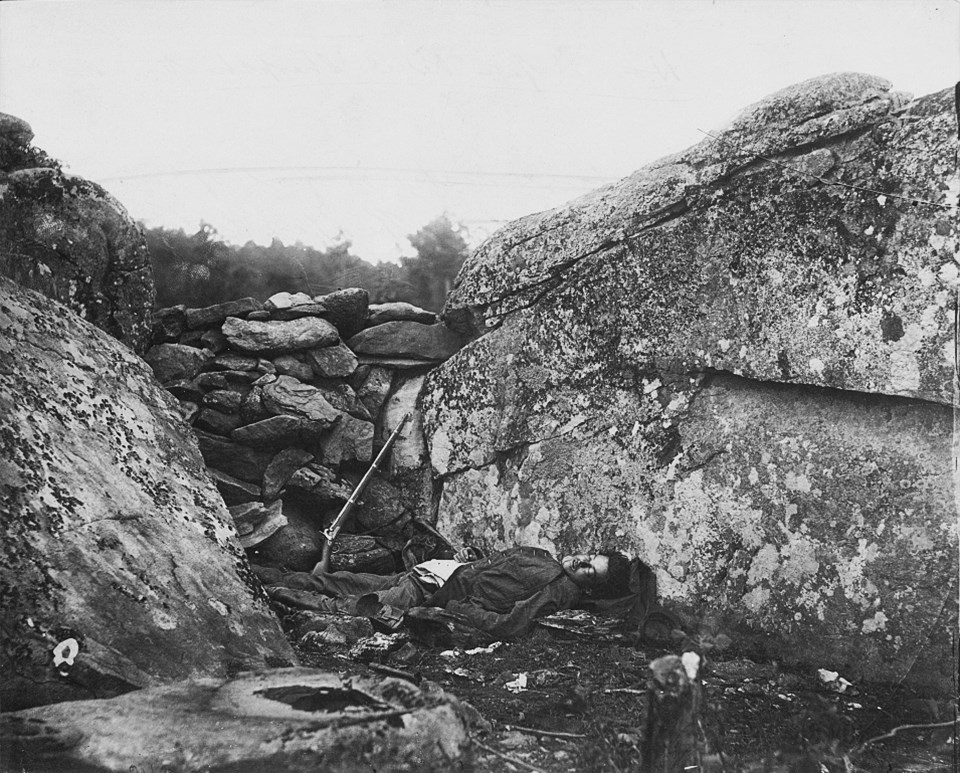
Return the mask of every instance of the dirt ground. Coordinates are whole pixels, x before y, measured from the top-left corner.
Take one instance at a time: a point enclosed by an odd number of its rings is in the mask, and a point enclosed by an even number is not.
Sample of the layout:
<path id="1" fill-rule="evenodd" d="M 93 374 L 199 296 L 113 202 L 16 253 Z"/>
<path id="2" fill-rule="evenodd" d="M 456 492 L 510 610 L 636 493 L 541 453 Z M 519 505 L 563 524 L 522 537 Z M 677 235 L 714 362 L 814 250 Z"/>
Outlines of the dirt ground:
<path id="1" fill-rule="evenodd" d="M 377 637 L 383 648 L 344 645 L 295 642 L 304 665 L 353 674 L 376 672 L 437 684 L 474 708 L 471 730 L 476 771 L 639 771 L 649 664 L 668 650 L 635 647 L 628 638 L 590 624 L 590 617 L 567 613 L 549 619 L 523 640 L 473 649 L 446 649 L 416 644 L 403 633 Z M 774 663 L 759 663 L 748 659 L 732 645 L 706 654 L 701 673 L 705 701 L 699 713 L 701 758 L 691 771 L 798 771 L 816 773 L 875 771 L 959 771 L 954 702 L 921 699 L 902 688 L 845 685 L 838 675 L 786 671 Z M 290 630 L 294 622 L 287 616 L 285 623 Z"/>

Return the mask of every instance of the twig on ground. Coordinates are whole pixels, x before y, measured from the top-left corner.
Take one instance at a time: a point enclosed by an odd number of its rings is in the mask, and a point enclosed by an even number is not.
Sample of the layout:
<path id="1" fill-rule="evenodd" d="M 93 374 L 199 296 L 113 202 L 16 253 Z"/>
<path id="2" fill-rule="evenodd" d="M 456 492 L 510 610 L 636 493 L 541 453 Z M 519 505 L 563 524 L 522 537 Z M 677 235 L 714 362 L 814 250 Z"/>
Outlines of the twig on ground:
<path id="1" fill-rule="evenodd" d="M 504 726 L 509 730 L 515 730 L 520 732 L 533 734 L 543 736 L 572 739 L 582 739 L 588 737 L 584 734 L 582 734 L 554 731 L 549 731 L 509 724 Z"/>
<path id="2" fill-rule="evenodd" d="M 536 773 L 545 773 L 547 772 L 531 764 L 517 758 L 505 754 L 473 738 L 472 740 L 474 744 L 485 751 L 494 755 L 512 764 L 518 765 Z"/>
<path id="3" fill-rule="evenodd" d="M 605 694 L 620 693 L 640 695 L 645 695 L 647 691 L 643 689 L 627 688 L 611 688 L 602 690 Z"/>
<path id="4" fill-rule="evenodd" d="M 923 724 L 910 724 L 898 726 L 887 733 L 870 739 L 861 744 L 858 748 L 858 752 L 867 746 L 876 742 L 894 737 L 899 731 L 911 729 L 922 729 L 920 730 L 952 727 L 958 720 L 954 719 L 949 721 L 937 723 Z"/>

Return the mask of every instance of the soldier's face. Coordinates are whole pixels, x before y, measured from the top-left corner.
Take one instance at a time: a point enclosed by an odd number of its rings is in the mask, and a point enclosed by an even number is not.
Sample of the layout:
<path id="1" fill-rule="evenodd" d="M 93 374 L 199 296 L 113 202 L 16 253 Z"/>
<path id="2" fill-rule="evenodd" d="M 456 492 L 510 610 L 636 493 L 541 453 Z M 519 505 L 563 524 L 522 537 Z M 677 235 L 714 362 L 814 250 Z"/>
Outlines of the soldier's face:
<path id="1" fill-rule="evenodd" d="M 604 582 L 608 578 L 609 564 L 608 556 L 588 554 L 577 554 L 563 557 L 561 561 L 563 567 L 567 574 L 579 585 L 583 587 L 594 587 Z"/>

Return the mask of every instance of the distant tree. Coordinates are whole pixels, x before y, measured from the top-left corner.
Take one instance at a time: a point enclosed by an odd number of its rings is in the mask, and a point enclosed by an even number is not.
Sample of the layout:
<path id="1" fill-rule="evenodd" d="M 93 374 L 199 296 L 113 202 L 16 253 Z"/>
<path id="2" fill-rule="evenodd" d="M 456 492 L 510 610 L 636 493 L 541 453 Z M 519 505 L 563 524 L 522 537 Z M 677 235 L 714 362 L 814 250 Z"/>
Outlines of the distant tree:
<path id="1" fill-rule="evenodd" d="M 202 222 L 198 232 L 190 236 L 181 229 L 145 228 L 157 289 L 157 301 L 160 306 L 182 304 L 193 307 L 209 305 L 248 296 L 263 300 L 280 291 L 302 291 L 314 295 L 326 294 L 340 288 L 361 287 L 368 291 L 372 302 L 405 301 L 436 311 L 440 310 L 468 251 L 461 226 L 454 226 L 446 216 L 436 219 L 409 237 L 418 256 L 401 258 L 400 265 L 383 261 L 374 266 L 351 252 L 351 243 L 342 237 L 324 251 L 299 243 L 288 246 L 275 237 L 267 247 L 250 241 L 239 247 L 226 244 L 212 225 Z"/>
<path id="2" fill-rule="evenodd" d="M 416 258 L 401 257 L 401 265 L 404 270 L 406 280 L 412 289 L 418 306 L 434 311 L 440 311 L 448 294 L 452 290 L 456 276 L 468 254 L 469 249 L 463 235 L 465 228 L 461 225 L 454 226 L 447 216 L 443 214 L 407 238 L 417 252 Z"/>
<path id="3" fill-rule="evenodd" d="M 157 293 L 157 303 L 164 306 L 182 303 L 191 306 L 200 306 L 215 302 L 223 294 L 224 270 L 230 261 L 230 248 L 219 239 L 216 229 L 211 225 L 202 221 L 199 230 L 190 237 L 181 229 L 174 230 L 161 228 L 147 229 L 145 233 L 153 267 Z"/>

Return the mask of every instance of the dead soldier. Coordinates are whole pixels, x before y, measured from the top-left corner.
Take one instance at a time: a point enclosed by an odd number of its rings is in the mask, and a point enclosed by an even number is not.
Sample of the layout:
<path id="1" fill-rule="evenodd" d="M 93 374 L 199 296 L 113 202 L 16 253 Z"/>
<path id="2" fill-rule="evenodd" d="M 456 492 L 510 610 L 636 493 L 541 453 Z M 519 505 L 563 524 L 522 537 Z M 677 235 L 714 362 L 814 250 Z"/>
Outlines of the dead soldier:
<path id="1" fill-rule="evenodd" d="M 645 565 L 614 551 L 566 556 L 558 561 L 545 550 L 532 547 L 517 547 L 482 557 L 474 547 L 459 551 L 452 560 L 431 560 L 417 565 L 408 571 L 391 575 L 345 572 L 325 573 L 321 571 L 280 573 L 275 570 L 259 570 L 270 598 L 290 606 L 326 612 L 367 616 L 391 628 L 403 621 L 415 625 L 427 622 L 453 622 L 492 639 L 514 639 L 531 631 L 537 618 L 578 606 L 622 613 L 636 607 L 642 593 Z"/>

